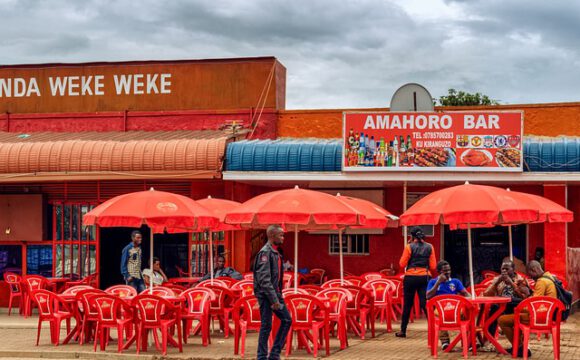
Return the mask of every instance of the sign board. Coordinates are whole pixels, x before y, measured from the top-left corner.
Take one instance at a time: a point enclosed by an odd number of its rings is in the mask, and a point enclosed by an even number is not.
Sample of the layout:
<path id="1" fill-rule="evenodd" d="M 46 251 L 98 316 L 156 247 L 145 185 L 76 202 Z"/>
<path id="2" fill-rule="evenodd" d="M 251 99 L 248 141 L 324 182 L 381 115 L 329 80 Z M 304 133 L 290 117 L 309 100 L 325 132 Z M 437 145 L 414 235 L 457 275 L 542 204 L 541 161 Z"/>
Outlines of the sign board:
<path id="1" fill-rule="evenodd" d="M 499 112 L 474 112 L 347 112 L 343 113 L 343 136 L 344 140 L 343 155 L 343 171 L 420 171 L 521 172 L 523 160 L 522 148 L 523 130 L 523 111 Z"/>
<path id="2" fill-rule="evenodd" d="M 128 63 L 64 64 L 8 66 L 0 66 L 0 113 L 38 113 L 122 111 L 127 110 L 140 111 L 241 109 L 255 107 L 261 97 L 265 84 L 272 80 L 271 89 L 265 100 L 265 108 L 283 108 L 283 103 L 278 97 L 283 94 L 285 78 L 285 68 L 273 58 L 248 58 L 243 59 L 140 62 Z M 275 76 L 270 76 L 273 70 Z"/>

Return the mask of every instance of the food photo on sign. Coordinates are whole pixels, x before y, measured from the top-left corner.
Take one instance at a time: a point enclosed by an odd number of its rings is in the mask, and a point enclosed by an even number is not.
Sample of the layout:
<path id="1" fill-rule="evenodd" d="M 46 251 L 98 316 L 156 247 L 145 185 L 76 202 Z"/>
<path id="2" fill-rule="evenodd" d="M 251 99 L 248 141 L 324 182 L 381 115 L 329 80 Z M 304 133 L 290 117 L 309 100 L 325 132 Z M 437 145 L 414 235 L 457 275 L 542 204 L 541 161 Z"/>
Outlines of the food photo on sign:
<path id="1" fill-rule="evenodd" d="M 348 171 L 478 171 L 522 171 L 522 141 L 523 121 L 521 112 L 495 112 L 491 113 L 469 112 L 423 113 L 356 113 L 346 112 L 344 116 L 344 133 L 343 170 Z"/>

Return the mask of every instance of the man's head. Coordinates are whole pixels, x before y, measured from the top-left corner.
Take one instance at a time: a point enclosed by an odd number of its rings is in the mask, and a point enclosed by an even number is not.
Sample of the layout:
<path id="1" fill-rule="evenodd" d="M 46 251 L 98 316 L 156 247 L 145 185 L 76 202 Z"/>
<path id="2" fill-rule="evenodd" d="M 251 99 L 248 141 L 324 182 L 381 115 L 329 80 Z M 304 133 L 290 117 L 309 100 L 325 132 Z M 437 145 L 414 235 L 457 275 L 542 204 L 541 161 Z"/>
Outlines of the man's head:
<path id="1" fill-rule="evenodd" d="M 419 227 L 412 227 L 410 231 L 410 235 L 411 235 L 413 239 L 422 240 L 420 241 L 424 240 L 425 236 L 421 228 Z"/>
<path id="2" fill-rule="evenodd" d="M 142 235 L 140 231 L 139 231 L 136 230 L 131 233 L 131 237 L 132 241 L 135 246 L 140 246 L 142 239 Z"/>
<path id="3" fill-rule="evenodd" d="M 216 260 L 216 268 L 219 270 L 223 269 L 225 266 L 225 257 L 221 255 L 219 255 Z"/>
<path id="4" fill-rule="evenodd" d="M 156 257 L 153 257 L 153 265 L 152 267 L 154 271 L 160 271 L 160 259 Z"/>
<path id="5" fill-rule="evenodd" d="M 284 240 L 284 231 L 281 226 L 277 225 L 270 225 L 267 229 L 267 237 L 269 242 L 274 245 L 278 246 L 283 244 Z"/>
<path id="6" fill-rule="evenodd" d="M 439 273 L 440 274 L 445 274 L 445 276 L 449 279 L 451 275 L 451 269 L 450 265 L 447 261 L 443 260 L 442 260 L 437 263 L 437 270 Z"/>
<path id="7" fill-rule="evenodd" d="M 534 260 L 530 261 L 527 267 L 528 274 L 535 280 L 536 280 L 541 277 L 544 273 L 544 271 L 541 265 L 538 261 Z"/>
<path id="8" fill-rule="evenodd" d="M 511 277 L 513 277 L 515 273 L 515 269 L 514 262 L 508 259 L 509 260 L 504 259 L 501 266 L 501 274 L 503 275 L 507 275 Z"/>
<path id="9" fill-rule="evenodd" d="M 535 260 L 539 260 L 543 258 L 544 256 L 544 251 L 543 247 L 537 247 L 535 251 Z"/>

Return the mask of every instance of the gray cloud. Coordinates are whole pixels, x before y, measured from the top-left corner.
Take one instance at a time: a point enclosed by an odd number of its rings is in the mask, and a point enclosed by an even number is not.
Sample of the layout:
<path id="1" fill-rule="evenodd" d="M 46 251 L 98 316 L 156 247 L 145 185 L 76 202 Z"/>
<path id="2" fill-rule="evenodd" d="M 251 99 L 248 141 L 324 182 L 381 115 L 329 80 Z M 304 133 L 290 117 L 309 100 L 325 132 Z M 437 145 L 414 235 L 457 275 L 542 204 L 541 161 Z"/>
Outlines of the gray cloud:
<path id="1" fill-rule="evenodd" d="M 407 82 L 422 82 L 435 97 L 445 94 L 447 89 L 453 87 L 469 91 L 479 91 L 507 103 L 579 101 L 580 66 L 579 55 L 580 3 L 565 1 L 535 2 L 515 0 L 444 1 L 382 1 L 378 0 L 340 1 L 275 1 L 269 0 L 235 1 L 216 0 L 210 1 L 122 1 L 102 0 L 82 1 L 0 0 L 0 10 L 5 20 L 0 23 L 0 64 L 25 63 L 140 60 L 155 59 L 185 59 L 274 55 L 287 67 L 287 108 L 333 108 L 386 106 L 397 87 Z"/>

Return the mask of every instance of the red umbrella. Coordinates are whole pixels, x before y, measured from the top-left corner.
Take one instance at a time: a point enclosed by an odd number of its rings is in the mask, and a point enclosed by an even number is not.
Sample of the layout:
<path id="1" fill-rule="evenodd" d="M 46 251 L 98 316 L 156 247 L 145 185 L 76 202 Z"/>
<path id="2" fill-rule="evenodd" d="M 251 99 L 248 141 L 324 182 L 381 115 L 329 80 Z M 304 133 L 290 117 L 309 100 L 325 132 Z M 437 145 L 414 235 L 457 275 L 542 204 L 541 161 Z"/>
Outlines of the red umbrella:
<path id="1" fill-rule="evenodd" d="M 467 223 L 468 235 L 468 248 L 470 279 L 473 297 L 475 293 L 474 289 L 471 236 L 471 224 L 489 224 L 524 223 L 540 220 L 539 212 L 536 205 L 529 199 L 519 196 L 515 196 L 509 191 L 496 187 L 481 185 L 473 185 L 466 182 L 465 184 L 444 189 L 431 193 L 416 203 L 400 217 L 401 224 L 405 226 L 414 225 L 434 225 L 439 223 L 458 226 Z"/>
<path id="2" fill-rule="evenodd" d="M 341 195 L 339 192 L 336 197 L 342 202 L 350 207 L 359 214 L 359 219 L 362 219 L 363 223 L 359 225 L 351 226 L 349 228 L 358 229 L 382 229 L 386 227 L 398 227 L 398 218 L 383 208 L 367 200 Z M 338 232 L 339 236 L 339 250 L 340 272 L 341 284 L 344 279 L 344 267 L 343 262 L 342 239 L 343 228 L 339 228 Z"/>
<path id="3" fill-rule="evenodd" d="M 363 223 L 354 209 L 339 200 L 334 196 L 325 193 L 303 189 L 297 186 L 293 189 L 281 190 L 259 195 L 245 202 L 236 209 L 227 213 L 225 222 L 231 224 L 238 224 L 244 227 L 257 228 L 263 228 L 272 224 L 293 225 L 295 234 L 295 262 L 294 266 L 295 276 L 295 288 L 297 288 L 298 250 L 298 230 L 303 229 L 325 229 L 336 228 Z"/>
<path id="4" fill-rule="evenodd" d="M 153 265 L 153 247 L 154 233 L 162 233 L 167 230 L 171 232 L 186 232 L 190 229 L 203 229 L 217 225 L 218 219 L 211 212 L 188 197 L 167 192 L 151 190 L 121 195 L 108 200 L 83 216 L 83 225 L 98 225 L 102 227 L 140 227 L 145 224 L 151 229 L 150 254 L 150 264 Z M 151 280 L 151 288 L 153 283 Z"/>
<path id="5" fill-rule="evenodd" d="M 212 231 L 223 231 L 236 230 L 241 229 L 239 225 L 226 224 L 224 221 L 227 212 L 235 209 L 241 205 L 239 202 L 222 199 L 218 199 L 208 196 L 208 198 L 197 200 L 197 203 L 203 206 L 219 219 L 219 223 L 209 231 L 210 251 L 210 278 L 213 284 L 214 272 L 213 249 L 213 240 Z"/>

